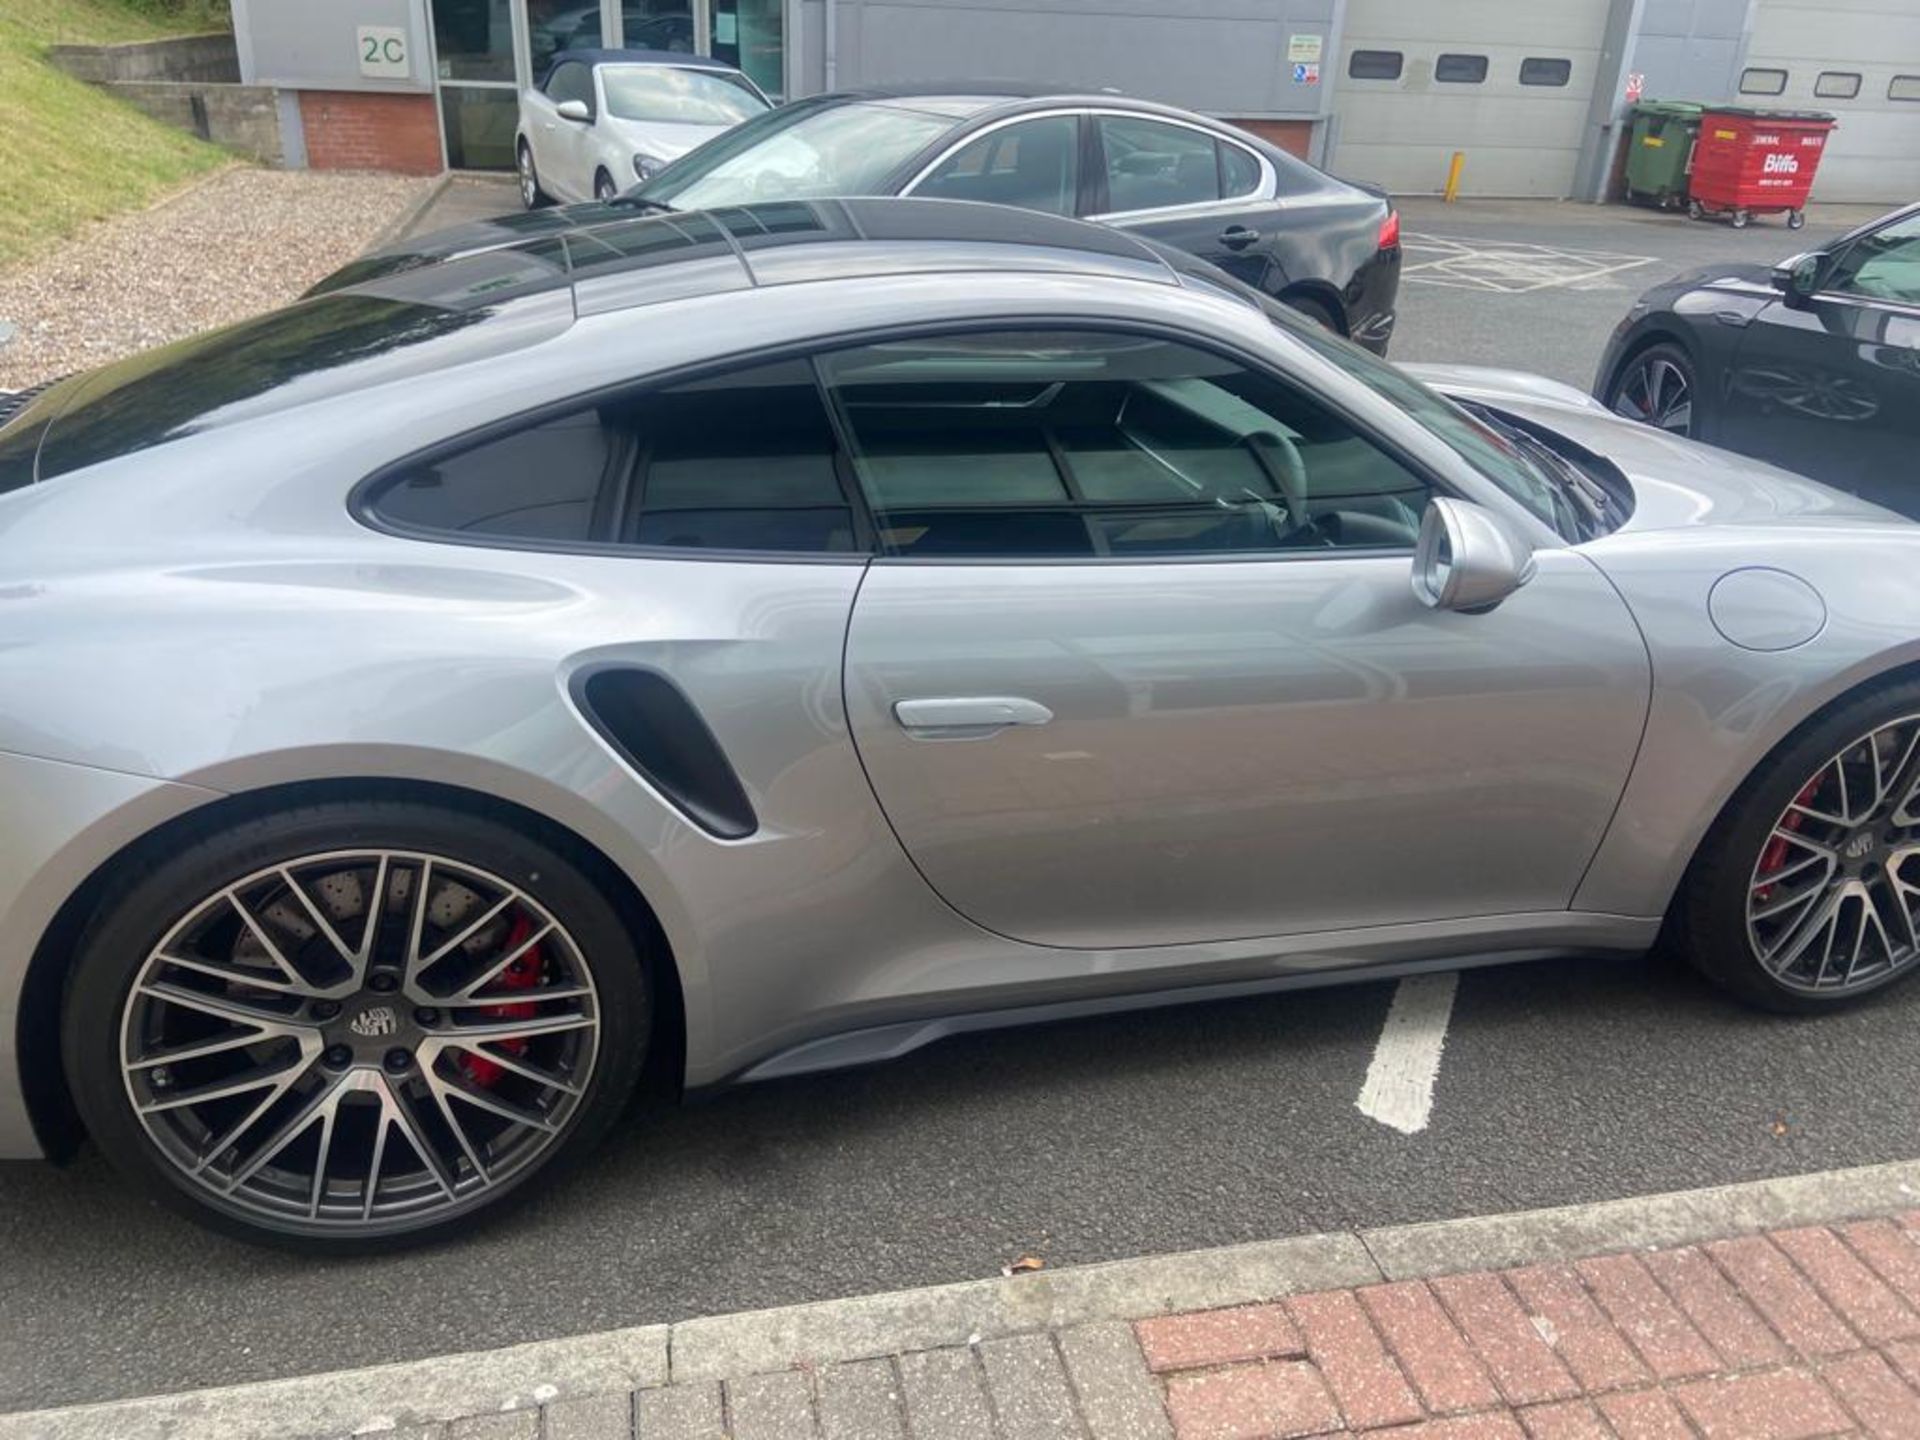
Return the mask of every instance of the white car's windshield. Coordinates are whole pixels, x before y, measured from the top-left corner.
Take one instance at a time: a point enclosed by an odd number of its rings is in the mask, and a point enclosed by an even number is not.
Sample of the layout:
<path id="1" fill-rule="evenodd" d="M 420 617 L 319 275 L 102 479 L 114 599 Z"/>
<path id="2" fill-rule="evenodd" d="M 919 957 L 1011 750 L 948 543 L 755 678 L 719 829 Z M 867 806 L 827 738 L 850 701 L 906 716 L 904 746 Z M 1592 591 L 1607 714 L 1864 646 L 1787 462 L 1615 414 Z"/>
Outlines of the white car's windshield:
<path id="1" fill-rule="evenodd" d="M 701 209 L 771 200 L 835 197 L 870 193 L 889 173 L 954 125 L 954 118 L 891 105 L 854 103 L 774 112 L 732 134 L 709 143 L 636 192 L 640 198 L 680 209 Z"/>
<path id="2" fill-rule="evenodd" d="M 601 68 L 608 113 L 621 120 L 715 126 L 730 126 L 767 111 L 770 107 L 743 79 L 727 72 L 658 65 L 609 65 Z"/>

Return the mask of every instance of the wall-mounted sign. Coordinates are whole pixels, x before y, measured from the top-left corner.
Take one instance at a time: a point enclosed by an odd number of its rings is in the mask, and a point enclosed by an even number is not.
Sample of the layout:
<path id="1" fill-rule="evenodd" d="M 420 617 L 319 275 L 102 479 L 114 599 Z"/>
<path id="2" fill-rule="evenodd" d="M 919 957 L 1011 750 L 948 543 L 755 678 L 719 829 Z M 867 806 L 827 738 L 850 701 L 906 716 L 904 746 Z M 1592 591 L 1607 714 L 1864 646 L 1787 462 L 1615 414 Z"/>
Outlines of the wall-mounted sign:
<path id="1" fill-rule="evenodd" d="M 1296 34 L 1289 36 L 1288 49 L 1288 59 L 1290 63 L 1308 63 L 1320 61 L 1323 57 L 1323 37 L 1318 34 Z"/>
<path id="2" fill-rule="evenodd" d="M 1626 103 L 1631 104 L 1636 103 L 1642 98 L 1644 90 L 1644 74 L 1640 72 L 1629 72 L 1626 77 L 1624 96 Z"/>
<path id="3" fill-rule="evenodd" d="M 363 26 L 356 31 L 360 73 L 365 77 L 409 79 L 411 72 L 407 30 L 399 27 Z"/>
<path id="4" fill-rule="evenodd" d="M 1314 61 L 1313 63 L 1300 63 L 1293 66 L 1293 83 L 1305 85 L 1319 85 L 1321 65 Z"/>

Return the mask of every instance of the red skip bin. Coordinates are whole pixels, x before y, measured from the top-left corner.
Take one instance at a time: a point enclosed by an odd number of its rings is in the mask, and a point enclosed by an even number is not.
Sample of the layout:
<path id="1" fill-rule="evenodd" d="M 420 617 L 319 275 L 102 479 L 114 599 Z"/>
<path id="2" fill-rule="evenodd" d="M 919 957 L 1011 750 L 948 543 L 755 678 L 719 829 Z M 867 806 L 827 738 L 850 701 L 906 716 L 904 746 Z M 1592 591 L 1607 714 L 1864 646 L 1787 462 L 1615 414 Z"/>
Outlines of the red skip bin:
<path id="1" fill-rule="evenodd" d="M 1730 214 L 1735 227 L 1743 227 L 1754 214 L 1786 212 L 1791 229 L 1804 224 L 1804 206 L 1829 134 L 1835 126 L 1834 116 L 1820 112 L 1747 109 L 1732 107 L 1703 112 L 1689 178 L 1689 211 L 1696 219 L 1705 214 Z"/>

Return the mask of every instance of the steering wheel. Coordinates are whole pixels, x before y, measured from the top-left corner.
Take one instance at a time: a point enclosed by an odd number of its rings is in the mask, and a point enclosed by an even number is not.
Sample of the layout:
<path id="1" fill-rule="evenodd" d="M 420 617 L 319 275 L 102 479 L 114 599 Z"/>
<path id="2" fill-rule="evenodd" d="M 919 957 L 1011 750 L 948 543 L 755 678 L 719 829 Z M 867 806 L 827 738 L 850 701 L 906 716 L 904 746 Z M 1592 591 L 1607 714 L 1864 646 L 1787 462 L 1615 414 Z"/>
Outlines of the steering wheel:
<path id="1" fill-rule="evenodd" d="M 1277 537 L 1282 540 L 1309 530 L 1312 524 L 1308 509 L 1305 467 L 1298 449 L 1291 440 L 1275 431 L 1263 430 L 1247 434 L 1242 440 L 1275 490 L 1283 497 L 1286 509 L 1286 524 Z"/>

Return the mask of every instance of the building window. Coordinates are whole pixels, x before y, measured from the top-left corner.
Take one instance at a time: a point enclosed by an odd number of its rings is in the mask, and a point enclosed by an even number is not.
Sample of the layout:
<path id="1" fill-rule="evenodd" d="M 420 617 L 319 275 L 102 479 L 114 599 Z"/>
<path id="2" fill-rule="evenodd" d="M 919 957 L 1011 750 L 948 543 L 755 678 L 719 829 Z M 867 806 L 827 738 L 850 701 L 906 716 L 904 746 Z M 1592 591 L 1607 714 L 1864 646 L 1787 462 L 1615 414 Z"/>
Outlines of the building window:
<path id="1" fill-rule="evenodd" d="M 1861 88 L 1862 78 L 1860 73 L 1829 71 L 1819 73 L 1815 85 L 1815 96 L 1822 98 L 1850 99 L 1857 97 Z"/>
<path id="2" fill-rule="evenodd" d="M 1401 77 L 1404 58 L 1402 52 L 1387 50 L 1355 50 L 1349 55 L 1348 78 L 1366 80 L 1396 80 Z"/>
<path id="3" fill-rule="evenodd" d="M 1769 68 L 1749 68 L 1743 71 L 1739 86 L 1739 93 L 1775 96 L 1782 94 L 1786 88 L 1788 73 L 1785 69 Z"/>
<path id="4" fill-rule="evenodd" d="M 1477 84 L 1485 81 L 1488 73 L 1489 61 L 1485 55 L 1454 53 L 1443 53 L 1437 57 L 1434 72 L 1434 79 L 1440 82 Z"/>
<path id="5" fill-rule="evenodd" d="M 1897 75 L 1890 80 L 1887 93 L 1888 99 L 1898 101 L 1920 101 L 1920 75 Z"/>
<path id="6" fill-rule="evenodd" d="M 1563 87 L 1569 84 L 1572 66 L 1570 59 L 1553 57 L 1528 57 L 1522 60 L 1519 72 L 1519 82 L 1523 85 L 1536 86 Z"/>

